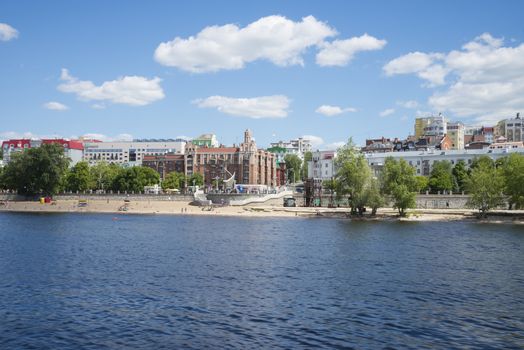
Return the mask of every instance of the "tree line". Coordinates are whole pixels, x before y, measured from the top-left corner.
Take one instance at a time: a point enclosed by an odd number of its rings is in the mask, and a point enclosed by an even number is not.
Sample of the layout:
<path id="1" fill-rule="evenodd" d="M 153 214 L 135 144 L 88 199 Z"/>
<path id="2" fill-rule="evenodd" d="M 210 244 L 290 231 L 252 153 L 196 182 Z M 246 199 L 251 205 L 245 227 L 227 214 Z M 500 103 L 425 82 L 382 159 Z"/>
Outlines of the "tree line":
<path id="1" fill-rule="evenodd" d="M 143 192 L 145 186 L 160 184 L 160 176 L 158 172 L 148 167 L 139 166 L 135 167 L 125 167 L 115 164 L 101 162 L 91 166 L 85 161 L 81 161 L 70 167 L 70 161 L 64 154 L 62 146 L 57 144 L 45 144 L 40 147 L 27 149 L 13 154 L 9 163 L 2 170 L 0 167 L 0 188 L 8 190 L 15 190 L 18 194 L 30 196 L 39 195 L 50 196 L 62 192 L 106 191 L 121 192 Z M 167 175 L 165 180 L 161 182 L 163 189 L 183 189 L 186 183 L 185 174 L 173 172 Z M 196 174 L 187 179 L 187 185 L 203 185 L 203 179 L 200 174 Z"/>
<path id="2" fill-rule="evenodd" d="M 468 206 L 479 209 L 481 216 L 485 216 L 488 211 L 508 203 L 510 208 L 520 209 L 524 207 L 524 155 L 513 153 L 494 162 L 489 156 L 481 156 L 473 160 L 469 168 L 463 160 L 454 165 L 447 161 L 437 161 L 433 163 L 432 170 L 429 177 L 417 176 L 414 168 L 403 159 L 387 158 L 380 174 L 375 176 L 363 155 L 357 149 L 350 138 L 346 145 L 339 149 L 336 160 L 337 174 L 333 180 L 324 181 L 324 187 L 336 194 L 339 200 L 343 197 L 347 197 L 351 213 L 355 215 L 362 215 L 366 207 L 371 208 L 373 216 L 378 208 L 384 206 L 389 200 L 400 216 L 404 216 L 407 209 L 415 207 L 416 193 L 428 191 L 434 193 L 441 192 L 464 191 L 470 195 Z"/>

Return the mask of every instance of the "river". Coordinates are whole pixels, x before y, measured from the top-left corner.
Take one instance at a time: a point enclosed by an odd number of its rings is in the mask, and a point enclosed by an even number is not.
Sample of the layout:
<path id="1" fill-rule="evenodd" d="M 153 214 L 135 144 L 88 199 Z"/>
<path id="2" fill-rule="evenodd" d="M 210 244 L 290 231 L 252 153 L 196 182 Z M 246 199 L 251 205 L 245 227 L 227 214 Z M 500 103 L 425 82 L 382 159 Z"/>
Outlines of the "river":
<path id="1" fill-rule="evenodd" d="M 355 222 L 339 219 L 196 217 L 189 216 L 72 214 L 36 214 L 0 213 L 0 348 L 72 349 L 277 348 L 354 348 L 358 349 L 395 348 L 494 348 L 524 348 L 524 228 L 517 225 L 494 225 L 454 222 Z"/>

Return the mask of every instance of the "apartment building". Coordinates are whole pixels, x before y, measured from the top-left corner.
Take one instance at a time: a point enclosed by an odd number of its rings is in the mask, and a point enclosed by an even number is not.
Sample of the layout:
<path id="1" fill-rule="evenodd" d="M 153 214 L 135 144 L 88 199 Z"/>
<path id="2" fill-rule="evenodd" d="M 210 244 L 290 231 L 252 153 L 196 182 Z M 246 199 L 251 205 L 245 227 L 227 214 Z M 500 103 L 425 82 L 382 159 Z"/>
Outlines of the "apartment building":
<path id="1" fill-rule="evenodd" d="M 147 155 L 164 155 L 169 153 L 178 154 L 183 154 L 185 150 L 186 141 L 181 139 L 140 139 L 142 140 L 107 142 L 86 142 L 84 145 L 84 160 L 92 165 L 102 161 L 105 162 L 126 165 L 142 165 L 143 158 Z"/>
<path id="2" fill-rule="evenodd" d="M 11 139 L 2 142 L 2 146 L 4 161 L 6 165 L 10 160 L 13 154 L 31 148 L 39 147 L 43 144 L 58 144 L 63 147 L 65 156 L 69 158 L 71 161 L 70 165 L 73 166 L 77 163 L 82 160 L 84 147 L 82 141 L 78 140 L 71 140 L 60 138 L 54 139 Z"/>
<path id="3" fill-rule="evenodd" d="M 308 162 L 308 174 L 309 178 L 324 180 L 329 180 L 333 178 L 336 174 L 335 157 L 336 159 L 336 151 L 316 151 L 312 153 L 312 160 Z"/>
<path id="4" fill-rule="evenodd" d="M 506 156 L 512 153 L 524 154 L 524 147 L 514 147 L 512 145 L 505 148 L 480 149 L 464 150 L 431 150 L 427 151 L 397 152 L 375 153 L 367 153 L 364 155 L 375 174 L 378 175 L 383 168 L 386 158 L 391 157 L 394 159 L 405 159 L 410 165 L 416 169 L 416 175 L 429 176 L 435 161 L 449 161 L 453 166 L 462 159 L 468 167 L 475 158 L 485 155 L 495 160 Z"/>
<path id="5" fill-rule="evenodd" d="M 310 140 L 300 137 L 301 138 L 294 139 L 287 141 L 281 141 L 270 143 L 270 147 L 269 150 L 277 155 L 279 161 L 282 161 L 287 154 L 294 154 L 298 156 L 302 161 L 304 158 L 304 153 L 312 151 L 312 145 Z"/>
<path id="6" fill-rule="evenodd" d="M 231 147 L 222 146 L 216 147 L 200 146 L 190 141 L 185 146 L 185 154 L 146 155 L 143 159 L 143 165 L 157 170 L 163 178 L 170 172 L 175 171 L 183 173 L 188 177 L 198 172 L 203 176 L 205 187 L 215 187 L 217 182 L 233 179 L 236 184 L 245 184 L 275 186 L 280 185 L 279 167 L 277 167 L 276 157 L 273 153 L 257 148 L 250 129 L 244 132 L 244 142 L 239 145 L 235 145 Z"/>

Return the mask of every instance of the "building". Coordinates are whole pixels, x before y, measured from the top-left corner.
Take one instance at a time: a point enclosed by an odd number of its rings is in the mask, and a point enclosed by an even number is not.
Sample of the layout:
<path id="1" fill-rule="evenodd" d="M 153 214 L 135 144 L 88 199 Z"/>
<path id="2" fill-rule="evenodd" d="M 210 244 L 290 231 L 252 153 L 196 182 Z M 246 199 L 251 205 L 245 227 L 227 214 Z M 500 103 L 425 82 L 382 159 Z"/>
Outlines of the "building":
<path id="1" fill-rule="evenodd" d="M 101 162 L 112 163 L 126 165 L 141 165 L 145 155 L 184 154 L 186 141 L 181 139 L 145 139 L 143 140 L 107 142 L 86 142 L 84 150 L 84 160 L 91 165 Z"/>
<path id="2" fill-rule="evenodd" d="M 43 144 L 58 144 L 63 147 L 65 156 L 71 160 L 70 166 L 73 166 L 77 163 L 82 160 L 83 156 L 84 145 L 81 141 L 77 140 L 60 139 L 14 139 L 3 141 L 2 146 L 4 161 L 6 164 L 11 160 L 12 154 L 18 152 L 31 148 L 39 147 Z"/>
<path id="3" fill-rule="evenodd" d="M 424 117 L 420 117 L 415 119 L 414 132 L 415 139 L 419 139 L 424 136 L 444 136 L 447 132 L 447 119 L 440 114 L 438 116 Z"/>
<path id="4" fill-rule="evenodd" d="M 471 143 L 484 142 L 490 144 L 495 142 L 495 127 L 473 126 L 464 126 L 464 146 L 465 146 Z"/>
<path id="5" fill-rule="evenodd" d="M 158 171 L 163 179 L 172 171 L 183 173 L 188 177 L 196 173 L 202 174 L 206 188 L 218 188 L 222 182 L 229 180 L 238 184 L 264 185 L 273 187 L 281 185 L 280 178 L 275 155 L 270 152 L 257 148 L 256 144 L 252 137 L 251 131 L 246 130 L 244 134 L 244 142 L 237 146 L 228 147 L 222 146 L 215 147 L 201 146 L 195 144 L 191 141 L 186 144 L 184 154 L 168 154 L 144 155 L 142 164 Z"/>
<path id="6" fill-rule="evenodd" d="M 317 151 L 312 153 L 312 160 L 308 162 L 308 174 L 309 178 L 325 180 L 329 180 L 333 178 L 336 174 L 335 157 L 336 159 L 336 151 Z"/>
<path id="7" fill-rule="evenodd" d="M 159 173 L 162 180 L 164 180 L 168 174 L 172 172 L 176 172 L 184 174 L 187 174 L 186 163 L 187 165 L 187 158 L 185 154 L 164 154 L 162 155 L 144 155 L 142 161 L 142 166 L 150 167 Z"/>
<path id="8" fill-rule="evenodd" d="M 203 134 L 196 138 L 190 141 L 194 144 L 200 147 L 219 147 L 219 143 L 217 139 L 215 134 L 207 133 L 209 134 Z"/>
<path id="9" fill-rule="evenodd" d="M 304 153 L 312 151 L 312 145 L 310 140 L 299 137 L 298 139 L 293 139 L 289 141 L 281 141 L 270 143 L 270 148 L 267 149 L 276 154 L 280 162 L 287 154 L 294 154 L 298 156 L 302 161 L 304 158 Z"/>
<path id="10" fill-rule="evenodd" d="M 375 139 L 366 139 L 366 145 L 360 150 L 363 152 L 390 152 L 394 150 L 395 147 L 395 143 L 399 140 L 396 139 L 392 140 L 388 138 L 382 137 L 383 138 Z"/>
<path id="11" fill-rule="evenodd" d="M 386 158 L 391 157 L 395 159 L 403 159 L 416 169 L 416 175 L 429 176 L 435 161 L 449 161 L 453 166 L 462 159 L 468 167 L 475 158 L 486 155 L 495 160 L 506 156 L 511 153 L 515 152 L 524 155 L 524 147 L 513 147 L 513 145 L 509 148 L 483 149 L 459 150 L 446 150 L 448 151 L 435 150 L 416 152 L 399 152 L 377 153 L 371 153 L 365 154 L 367 161 L 377 177 L 384 165 Z"/>
<path id="12" fill-rule="evenodd" d="M 524 141 L 524 121 L 520 117 L 520 113 L 517 113 L 515 118 L 507 119 L 503 120 L 501 125 L 503 126 L 504 132 L 504 136 L 508 142 L 515 142 Z"/>
<path id="13" fill-rule="evenodd" d="M 458 122 L 451 122 L 447 124 L 447 135 L 450 140 L 451 144 L 451 148 L 450 149 L 456 150 L 460 150 L 464 149 L 464 126 L 462 123 Z"/>

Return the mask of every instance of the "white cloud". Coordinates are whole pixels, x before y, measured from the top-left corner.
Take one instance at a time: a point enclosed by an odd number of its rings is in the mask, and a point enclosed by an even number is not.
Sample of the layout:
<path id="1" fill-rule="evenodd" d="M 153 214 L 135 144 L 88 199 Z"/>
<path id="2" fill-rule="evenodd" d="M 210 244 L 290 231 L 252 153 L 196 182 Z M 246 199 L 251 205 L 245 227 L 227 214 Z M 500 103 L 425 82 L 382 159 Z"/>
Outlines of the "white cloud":
<path id="1" fill-rule="evenodd" d="M 197 34 L 186 39 L 178 37 L 171 41 L 161 43 L 156 49 L 154 54 L 156 61 L 164 65 L 198 73 L 225 70 L 241 69 L 247 63 L 259 60 L 267 60 L 279 66 L 298 65 L 303 65 L 303 54 L 307 48 L 318 45 L 328 38 L 337 34 L 335 30 L 312 16 L 305 17 L 297 23 L 282 16 L 269 16 L 262 18 L 242 28 L 234 24 L 207 27 Z"/>
<path id="2" fill-rule="evenodd" d="M 335 40 L 330 43 L 326 42 L 321 45 L 321 49 L 316 56 L 316 63 L 322 66 L 345 66 L 351 61 L 356 53 L 362 51 L 380 50 L 386 45 L 386 41 L 378 39 L 367 34 L 361 36 L 343 40 Z"/>
<path id="3" fill-rule="evenodd" d="M 385 117 L 390 115 L 394 113 L 395 113 L 395 109 L 391 108 L 384 110 L 378 114 L 382 117 Z"/>
<path id="4" fill-rule="evenodd" d="M 250 98 L 235 98 L 220 96 L 213 96 L 203 99 L 198 99 L 191 102 L 201 108 L 214 108 L 223 113 L 236 116 L 247 117 L 255 119 L 266 118 L 283 118 L 287 116 L 290 102 L 287 96 L 279 95 L 275 95 L 271 96 L 266 96 Z"/>
<path id="5" fill-rule="evenodd" d="M 63 111 L 70 109 L 65 105 L 61 103 L 52 101 L 51 101 L 44 104 L 43 103 L 43 107 L 50 110 Z"/>
<path id="6" fill-rule="evenodd" d="M 325 143 L 324 142 L 324 141 L 321 137 L 313 135 L 302 135 L 303 139 L 305 139 L 310 140 L 312 147 L 315 148 L 320 146 Z"/>
<path id="7" fill-rule="evenodd" d="M 429 56 L 431 62 L 425 66 L 421 65 L 418 69 L 407 71 L 395 70 L 394 60 L 387 64 L 384 69 L 388 75 L 407 73 L 413 73 L 432 83 L 444 83 L 443 87 L 435 91 L 428 101 L 429 106 L 435 110 L 454 114 L 459 117 L 470 117 L 483 124 L 493 124 L 501 119 L 513 116 L 516 112 L 524 110 L 524 43 L 517 46 L 504 46 L 503 38 L 495 38 L 488 33 L 484 33 L 464 45 L 458 50 L 454 50 L 446 54 L 420 54 Z M 448 75 L 453 77 L 447 85 L 444 78 Z"/>
<path id="8" fill-rule="evenodd" d="M 336 106 L 327 105 L 323 105 L 319 107 L 318 107 L 315 112 L 327 116 L 333 116 L 349 112 L 355 112 L 358 110 L 356 109 L 351 107 L 343 108 Z"/>
<path id="9" fill-rule="evenodd" d="M 416 74 L 421 78 L 426 80 L 430 86 L 442 85 L 445 81 L 445 77 L 449 71 L 441 65 L 434 63 L 438 60 L 443 58 L 443 55 L 438 53 L 432 53 L 428 54 L 419 52 L 412 52 L 397 58 L 387 63 L 383 68 L 387 76 L 391 76 L 401 74 Z"/>
<path id="10" fill-rule="evenodd" d="M 5 23 L 0 23 L 0 41 L 8 41 L 17 38 L 19 33 L 16 29 L 9 25 Z"/>
<path id="11" fill-rule="evenodd" d="M 417 101 L 413 100 L 409 100 L 407 101 L 397 101 L 397 105 L 407 109 L 415 109 L 419 107 L 419 105 Z"/>
<path id="12" fill-rule="evenodd" d="M 157 77 L 150 79 L 139 76 L 127 76 L 121 77 L 115 80 L 103 82 L 100 86 L 96 86 L 92 81 L 83 81 L 71 76 L 67 69 L 62 69 L 61 77 L 60 79 L 64 82 L 58 86 L 58 90 L 63 92 L 76 94 L 79 99 L 89 101 L 106 101 L 118 104 L 122 104 L 134 106 L 143 106 L 164 98 L 165 96 L 162 88 L 160 85 L 161 79 Z"/>
<path id="13" fill-rule="evenodd" d="M 338 149 L 346 144 L 346 142 L 342 141 L 337 141 L 339 142 L 335 142 L 324 145 L 322 147 L 323 150 L 338 150 Z"/>
<path id="14" fill-rule="evenodd" d="M 31 132 L 22 132 L 22 133 L 14 131 L 6 131 L 0 133 L 0 139 L 2 140 L 15 139 L 37 139 L 42 137 Z"/>

